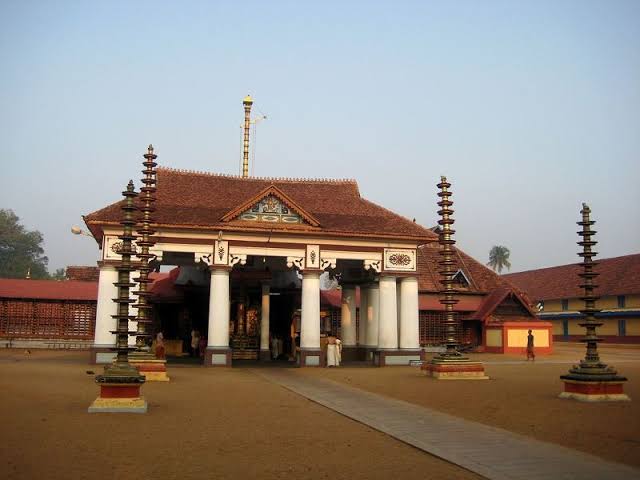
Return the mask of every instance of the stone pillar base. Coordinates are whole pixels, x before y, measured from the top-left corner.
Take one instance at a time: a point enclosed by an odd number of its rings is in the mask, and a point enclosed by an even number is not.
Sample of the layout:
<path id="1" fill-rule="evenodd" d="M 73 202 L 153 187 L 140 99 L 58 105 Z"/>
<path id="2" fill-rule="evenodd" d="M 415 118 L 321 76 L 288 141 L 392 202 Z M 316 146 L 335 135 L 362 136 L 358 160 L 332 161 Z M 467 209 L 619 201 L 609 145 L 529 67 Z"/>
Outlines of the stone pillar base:
<path id="1" fill-rule="evenodd" d="M 341 362 L 357 361 L 361 361 L 365 360 L 365 356 L 364 349 L 361 347 L 353 345 L 346 346 L 342 345 Z"/>
<path id="2" fill-rule="evenodd" d="M 141 375 L 145 377 L 146 381 L 162 381 L 166 382 L 171 380 L 167 374 L 166 360 L 162 359 L 149 358 L 139 359 L 131 358 L 130 356 L 129 363 L 137 368 Z"/>
<path id="3" fill-rule="evenodd" d="M 421 358 L 421 350 L 418 349 L 414 350 L 403 350 L 397 349 L 391 350 L 377 349 L 373 351 L 373 357 L 372 359 L 373 365 L 381 367 L 386 366 L 409 366 L 411 361 L 419 361 Z"/>
<path id="4" fill-rule="evenodd" d="M 570 379 L 568 375 L 562 377 L 564 384 L 564 391 L 560 393 L 559 397 L 565 399 L 572 399 L 585 402 L 601 402 L 624 401 L 632 400 L 624 393 L 623 388 L 626 378 L 622 377 L 608 381 L 596 380 L 590 381 Z"/>
<path id="5" fill-rule="evenodd" d="M 272 361 L 271 355 L 271 351 L 269 350 L 260 350 L 259 353 L 259 360 L 264 362 L 268 362 Z"/>
<path id="6" fill-rule="evenodd" d="M 460 358 L 450 358 L 436 357 L 429 362 L 423 364 L 421 368 L 429 377 L 439 380 L 486 380 L 490 378 L 485 374 L 484 365 L 480 362 L 471 361 L 465 357 L 460 356 Z"/>
<path id="7" fill-rule="evenodd" d="M 204 360 L 204 366 L 209 367 L 232 367 L 232 351 L 230 348 L 218 347 L 207 347 L 205 351 Z"/>
<path id="8" fill-rule="evenodd" d="M 88 413 L 147 413 L 147 403 L 145 399 L 140 396 L 140 389 L 141 385 L 138 383 L 115 383 L 113 384 L 105 383 L 100 385 L 100 394 L 88 408 Z"/>
<path id="9" fill-rule="evenodd" d="M 89 363 L 93 365 L 98 364 L 109 364 L 115 361 L 116 353 L 113 349 L 116 347 L 104 346 L 100 346 L 92 345 L 89 352 L 90 354 Z"/>
<path id="10" fill-rule="evenodd" d="M 298 366 L 301 367 L 326 367 L 326 353 L 319 349 L 301 349 L 299 353 Z"/>

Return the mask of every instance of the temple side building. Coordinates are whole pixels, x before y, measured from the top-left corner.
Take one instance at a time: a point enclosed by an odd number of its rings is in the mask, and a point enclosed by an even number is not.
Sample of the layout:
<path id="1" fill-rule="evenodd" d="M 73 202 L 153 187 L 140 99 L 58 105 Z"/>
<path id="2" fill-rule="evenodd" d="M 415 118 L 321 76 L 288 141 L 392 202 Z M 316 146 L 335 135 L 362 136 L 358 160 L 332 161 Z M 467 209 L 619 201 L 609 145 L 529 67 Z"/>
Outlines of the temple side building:
<path id="1" fill-rule="evenodd" d="M 595 303 L 601 311 L 594 316 L 604 324 L 596 330 L 599 337 L 610 343 L 640 343 L 640 253 L 606 259 L 598 259 L 594 271 L 599 274 L 593 282 L 598 286 L 595 291 L 600 298 Z M 526 292 L 537 306 L 539 317 L 552 323 L 554 339 L 558 341 L 576 341 L 584 337 L 584 328 L 579 326 L 581 315 L 578 310 L 584 308 L 583 291 L 579 288 L 578 273 L 582 272 L 580 263 L 565 265 L 509 274 L 502 276 L 507 280 Z"/>

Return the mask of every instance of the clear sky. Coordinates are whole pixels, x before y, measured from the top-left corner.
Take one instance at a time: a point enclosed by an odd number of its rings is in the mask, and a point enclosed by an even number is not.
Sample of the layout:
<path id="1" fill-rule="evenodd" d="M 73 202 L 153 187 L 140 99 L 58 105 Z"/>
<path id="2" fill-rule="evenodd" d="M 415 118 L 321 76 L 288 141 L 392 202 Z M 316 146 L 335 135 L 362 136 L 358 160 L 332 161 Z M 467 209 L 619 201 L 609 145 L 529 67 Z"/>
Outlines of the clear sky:
<path id="1" fill-rule="evenodd" d="M 12 208 L 27 227 L 43 232 L 50 270 L 72 264 L 94 264 L 99 252 L 91 238 L 71 236 L 70 226 L 82 223 L 81 216 L 117 200 L 130 177 L 139 182 L 143 152 L 153 142 L 162 166 L 229 173 L 238 173 L 243 97 L 250 92 L 255 99 L 254 111 L 269 117 L 257 125 L 255 176 L 356 178 L 365 197 L 429 227 L 436 223 L 436 184 L 443 173 L 452 183 L 458 246 L 484 263 L 493 244 L 510 248 L 513 271 L 576 262 L 577 221 L 583 200 L 592 206 L 602 258 L 640 252 L 640 1 L 554 1 L 278 2 L 46 1 L 4 0 L 0 5 L 0 208 Z"/>

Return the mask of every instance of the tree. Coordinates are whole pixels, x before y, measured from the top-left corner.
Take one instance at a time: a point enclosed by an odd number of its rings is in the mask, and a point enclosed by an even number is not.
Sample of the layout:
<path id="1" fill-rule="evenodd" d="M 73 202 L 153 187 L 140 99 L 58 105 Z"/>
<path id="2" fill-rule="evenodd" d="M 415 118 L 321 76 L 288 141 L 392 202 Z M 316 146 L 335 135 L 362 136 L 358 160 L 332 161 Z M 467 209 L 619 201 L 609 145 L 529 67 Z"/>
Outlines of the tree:
<path id="1" fill-rule="evenodd" d="M 11 209 L 0 209 L 0 277 L 11 278 L 25 278 L 29 269 L 31 278 L 36 279 L 49 277 L 47 269 L 48 258 L 44 256 L 43 241 L 43 235 L 38 231 L 28 231 L 20 224 L 20 220 Z"/>
<path id="2" fill-rule="evenodd" d="M 66 269 L 64 268 L 58 268 L 52 276 L 50 277 L 54 280 L 65 280 L 66 278 Z"/>
<path id="3" fill-rule="evenodd" d="M 511 264 L 509 260 L 510 252 L 508 248 L 504 246 L 493 246 L 489 254 L 489 261 L 487 264 L 495 271 L 501 273 L 504 267 L 510 270 Z"/>

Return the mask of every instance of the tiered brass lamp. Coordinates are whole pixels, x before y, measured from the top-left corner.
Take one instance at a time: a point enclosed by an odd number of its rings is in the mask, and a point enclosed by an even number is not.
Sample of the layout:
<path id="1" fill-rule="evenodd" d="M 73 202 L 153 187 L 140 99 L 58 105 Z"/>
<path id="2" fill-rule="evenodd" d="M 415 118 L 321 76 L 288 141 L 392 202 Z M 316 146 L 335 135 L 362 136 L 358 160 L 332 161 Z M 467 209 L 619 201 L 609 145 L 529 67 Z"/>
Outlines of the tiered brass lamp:
<path id="1" fill-rule="evenodd" d="M 581 298 L 585 302 L 584 307 L 580 312 L 583 316 L 583 320 L 579 325 L 585 328 L 587 334 L 581 341 L 586 343 L 586 355 L 579 365 L 574 365 L 567 374 L 560 377 L 564 383 L 564 391 L 560 394 L 560 398 L 566 398 L 589 402 L 616 401 L 627 401 L 631 399 L 623 392 L 623 386 L 627 379 L 618 375 L 616 370 L 601 361 L 598 352 L 597 345 L 603 340 L 597 336 L 596 328 L 602 326 L 602 322 L 598 321 L 594 315 L 600 311 L 596 306 L 596 301 L 599 297 L 595 295 L 594 290 L 598 286 L 594 284 L 594 280 L 599 274 L 593 270 L 597 263 L 592 260 L 598 254 L 591 249 L 598 243 L 593 239 L 596 232 L 590 228 L 596 223 L 590 217 L 591 211 L 588 205 L 583 203 L 581 212 L 582 220 L 576 223 L 582 227 L 578 234 L 582 239 L 578 243 L 583 249 L 577 254 L 583 259 L 582 264 L 583 272 L 578 275 L 583 279 L 580 287 L 584 289 L 584 294 Z"/>
<path id="2" fill-rule="evenodd" d="M 113 284 L 117 287 L 118 297 L 114 300 L 118 305 L 117 314 L 112 316 L 117 320 L 117 329 L 113 332 L 116 336 L 116 347 L 113 349 L 117 352 L 115 362 L 104 367 L 104 373 L 96 376 L 95 381 L 100 387 L 100 394 L 88 409 L 89 413 L 147 413 L 147 403 L 140 393 L 141 386 L 145 381 L 145 377 L 140 374 L 137 368 L 130 364 L 128 359 L 129 355 L 128 336 L 137 333 L 128 331 L 128 322 L 136 318 L 129 314 L 130 304 L 134 302 L 130 297 L 130 288 L 134 286 L 130 279 L 130 274 L 134 269 L 130 257 L 136 253 L 132 250 L 133 232 L 133 227 L 136 223 L 133 212 L 137 209 L 134 205 L 134 199 L 137 195 L 134 190 L 133 182 L 129 181 L 126 189 L 122 194 L 126 199 L 121 208 L 123 212 L 123 217 L 120 223 L 123 227 L 123 233 L 118 237 L 122 242 L 122 246 L 118 253 L 121 257 L 120 262 L 116 267 L 118 274 L 118 281 Z"/>
<path id="3" fill-rule="evenodd" d="M 455 298 L 456 291 L 453 286 L 455 272 L 454 249 L 455 241 L 453 237 L 455 230 L 451 227 L 454 223 L 452 206 L 453 202 L 450 198 L 452 194 L 450 190 L 451 185 L 443 175 L 438 185 L 440 201 L 438 202 L 440 219 L 438 223 L 440 227 L 439 238 L 440 248 L 439 252 L 442 258 L 439 262 L 442 288 L 440 292 L 441 296 L 440 301 L 445 310 L 445 351 L 437 355 L 429 362 L 424 364 L 422 368 L 430 376 L 437 379 L 488 379 L 484 371 L 484 365 L 480 362 L 472 361 L 457 350 L 459 343 L 456 320 L 453 306 L 459 301 Z"/>
<path id="4" fill-rule="evenodd" d="M 148 150 L 144 157 L 144 166 L 141 191 L 139 198 L 141 217 L 138 223 L 137 233 L 139 237 L 136 243 L 140 248 L 136 255 L 139 260 L 139 276 L 135 279 L 139 285 L 138 290 L 133 292 L 138 298 L 138 303 L 134 305 L 137 309 L 136 351 L 130 355 L 130 362 L 137 367 L 141 374 L 145 376 L 147 381 L 169 381 L 166 368 L 166 360 L 157 358 L 151 351 L 148 341 L 151 335 L 148 325 L 152 323 L 151 316 L 152 307 L 149 302 L 150 293 L 149 291 L 151 262 L 156 256 L 149 251 L 155 245 L 154 232 L 150 225 L 154 222 L 152 215 L 154 211 L 157 173 L 155 169 L 157 165 L 153 146 L 149 145 Z"/>

